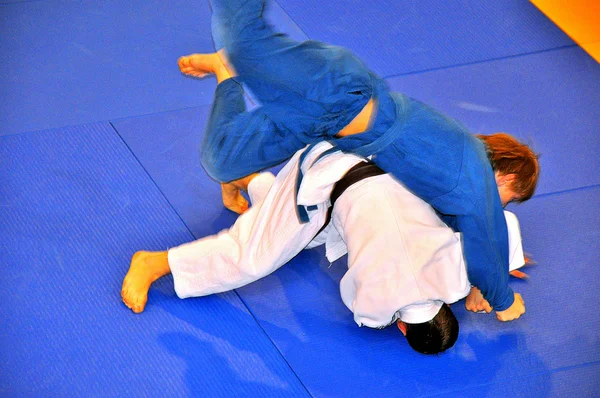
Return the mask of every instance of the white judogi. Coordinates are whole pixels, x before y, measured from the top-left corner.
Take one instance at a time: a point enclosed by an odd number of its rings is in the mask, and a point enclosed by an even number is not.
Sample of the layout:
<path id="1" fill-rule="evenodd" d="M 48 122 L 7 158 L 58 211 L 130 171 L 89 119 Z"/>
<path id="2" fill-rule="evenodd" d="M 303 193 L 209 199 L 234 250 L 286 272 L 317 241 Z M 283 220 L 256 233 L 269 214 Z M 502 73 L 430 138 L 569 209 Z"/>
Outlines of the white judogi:
<path id="1" fill-rule="evenodd" d="M 335 152 L 313 163 L 320 154 L 331 148 L 331 144 L 323 142 L 316 145 L 306 157 L 301 167 L 304 175 L 297 197 L 299 205 L 311 206 L 309 223 L 301 224 L 296 215 L 295 189 L 299 157 L 304 150 L 297 152 L 276 177 L 269 173 L 263 173 L 253 179 L 247 189 L 253 206 L 238 219 L 230 229 L 169 250 L 168 257 L 177 295 L 182 298 L 218 293 L 246 285 L 271 273 L 290 260 L 302 250 L 325 243 L 327 259 L 334 261 L 348 252 L 348 271 L 340 282 L 340 291 L 343 302 L 353 312 L 356 324 L 372 327 L 385 326 L 398 317 L 406 323 L 424 323 L 436 315 L 443 302 L 452 303 L 466 296 L 470 290 L 459 235 L 444 224 L 429 205 L 411 193 L 388 174 L 361 180 L 347 189 L 336 202 L 329 225 L 315 238 L 326 219 L 330 196 L 334 185 L 351 168 L 363 159 L 355 155 Z M 507 211 L 511 269 L 522 266 L 524 261 L 517 218 Z"/>

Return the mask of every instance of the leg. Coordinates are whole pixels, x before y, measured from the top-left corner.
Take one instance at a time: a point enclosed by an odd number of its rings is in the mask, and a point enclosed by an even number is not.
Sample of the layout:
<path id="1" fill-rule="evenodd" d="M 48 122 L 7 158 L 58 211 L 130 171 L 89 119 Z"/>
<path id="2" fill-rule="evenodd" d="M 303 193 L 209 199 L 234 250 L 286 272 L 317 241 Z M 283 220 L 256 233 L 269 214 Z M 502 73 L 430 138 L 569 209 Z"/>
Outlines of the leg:
<path id="1" fill-rule="evenodd" d="M 247 112 L 244 100 L 244 92 L 241 86 L 230 78 L 236 72 L 222 62 L 223 57 L 216 53 L 211 54 L 194 54 L 180 58 L 178 62 L 181 72 L 196 77 L 202 77 L 213 72 L 216 76 L 218 83 L 200 151 L 202 164 L 209 175 L 218 181 L 230 181 L 240 179 L 262 169 L 273 166 L 283 161 L 306 144 L 299 139 L 286 134 L 259 108 L 252 112 Z M 239 213 L 244 211 L 245 200 L 239 193 L 239 186 L 222 186 L 223 199 L 227 208 Z"/>
<path id="2" fill-rule="evenodd" d="M 295 212 L 295 197 L 296 166 L 282 171 L 275 181 L 271 173 L 262 173 L 249 183 L 249 193 L 254 202 L 250 210 L 240 216 L 229 230 L 222 231 L 217 235 L 207 237 L 169 250 L 168 258 L 177 295 L 181 298 L 202 296 L 231 290 L 255 281 L 271 273 L 294 257 L 309 243 L 325 222 L 327 210 L 324 205 L 312 216 L 309 223 L 303 224 L 298 221 Z"/>
<path id="3" fill-rule="evenodd" d="M 188 75 L 201 78 L 209 74 L 214 73 L 219 83 L 232 77 L 231 68 L 226 67 L 223 61 L 225 57 L 216 53 L 210 54 L 194 54 L 187 56 L 181 57 L 178 61 L 181 72 Z M 248 210 L 248 201 L 242 196 L 241 191 L 247 191 L 248 183 L 258 174 L 252 174 L 243 178 L 227 183 L 221 183 L 223 204 L 226 208 L 236 213 L 241 214 Z"/>
<path id="4" fill-rule="evenodd" d="M 335 98 L 335 101 L 357 100 L 357 92 L 366 91 L 353 117 L 359 112 L 371 96 L 370 88 L 371 78 L 370 73 L 359 60 L 346 50 L 314 41 L 298 42 L 274 30 L 263 18 L 265 0 L 213 0 L 212 31 L 216 49 L 225 55 L 240 77 L 260 102 L 271 100 L 282 101 L 281 96 L 275 95 L 277 91 L 288 91 L 311 101 L 324 100 L 331 105 L 331 99 L 326 99 L 333 92 L 341 97 L 345 97 L 344 91 L 354 93 L 347 98 Z M 337 79 L 348 87 L 339 88 L 336 83 Z M 323 114 L 331 113 L 337 109 L 326 109 Z M 324 84 L 320 81 L 333 82 L 333 85 Z M 347 108 L 347 103 L 339 108 Z"/>
<path id="5" fill-rule="evenodd" d="M 213 0 L 213 36 L 223 62 L 237 78 L 231 79 L 220 79 L 201 150 L 202 165 L 211 177 L 222 182 L 232 181 L 280 163 L 307 144 L 333 135 L 348 125 L 365 106 L 371 97 L 371 75 L 358 60 L 342 49 L 314 42 L 298 43 L 283 35 L 275 33 L 262 19 L 264 0 Z M 200 58 L 192 56 L 182 58 L 180 65 L 183 72 L 202 77 L 207 71 Z M 249 113 L 245 109 L 242 86 L 231 80 L 243 82 L 263 106 Z"/>
<path id="6" fill-rule="evenodd" d="M 146 304 L 149 289 L 152 283 L 161 277 L 170 273 L 167 252 L 152 252 L 138 251 L 132 258 L 130 268 L 123 281 L 121 296 L 124 303 L 128 307 L 135 313 L 141 313 L 144 309 Z"/>
<path id="7" fill-rule="evenodd" d="M 208 174 L 217 181 L 228 182 L 242 178 L 256 172 L 273 166 L 287 159 L 299 149 L 306 145 L 300 138 L 283 129 L 268 116 L 261 107 L 250 112 L 246 111 L 243 88 L 232 79 L 227 79 L 217 86 L 207 125 L 204 134 L 200 150 L 201 163 Z"/>
<path id="8" fill-rule="evenodd" d="M 232 77 L 232 75 L 222 61 L 223 58 L 216 53 L 210 54 L 193 54 L 188 56 L 180 57 L 178 63 L 181 72 L 188 75 L 200 78 L 204 77 L 209 74 L 214 73 L 219 83 Z M 236 213 L 241 214 L 248 210 L 248 203 L 239 190 L 246 191 L 248 183 L 256 174 L 251 175 L 228 183 L 221 183 L 223 204 L 226 208 Z"/>
<path id="9" fill-rule="evenodd" d="M 262 16 L 265 5 L 265 0 L 209 0 L 212 11 L 211 24 L 214 46 L 217 51 L 229 47 L 236 38 L 241 36 L 245 27 L 251 27 L 253 31 L 249 34 L 254 34 L 261 29 Z"/>
<path id="10" fill-rule="evenodd" d="M 168 275 L 171 271 L 168 258 L 168 252 L 156 252 L 138 251 L 132 258 L 129 270 L 124 279 L 121 293 L 122 299 L 126 306 L 136 313 L 141 313 L 144 309 L 147 302 L 148 292 L 153 282 L 163 276 Z M 273 183 L 274 177 L 271 173 L 266 173 L 259 178 L 261 186 L 255 189 L 254 195 L 251 195 L 256 202 L 263 201 L 264 197 Z M 248 186 L 252 180 L 259 175 L 255 174 L 235 182 L 238 189 L 248 190 Z"/>

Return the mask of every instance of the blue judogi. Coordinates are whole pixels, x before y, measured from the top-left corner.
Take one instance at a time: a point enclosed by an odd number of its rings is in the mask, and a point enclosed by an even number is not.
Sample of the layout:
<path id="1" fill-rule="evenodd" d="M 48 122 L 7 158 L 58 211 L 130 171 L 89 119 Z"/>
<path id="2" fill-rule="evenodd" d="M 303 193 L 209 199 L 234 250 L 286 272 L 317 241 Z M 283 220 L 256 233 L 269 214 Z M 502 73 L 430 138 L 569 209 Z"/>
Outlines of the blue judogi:
<path id="1" fill-rule="evenodd" d="M 296 42 L 284 35 L 275 33 L 262 19 L 264 0 L 213 0 L 213 36 L 217 50 L 224 49 L 238 76 L 218 84 L 201 151 L 201 161 L 208 174 L 220 181 L 230 181 L 282 162 L 305 145 L 328 139 L 340 150 L 371 157 L 379 167 L 392 174 L 418 196 L 433 206 L 448 225 L 461 232 L 469 279 L 473 285 L 477 286 L 494 309 L 500 312 L 513 304 L 514 294 L 508 283 L 508 233 L 495 179 L 482 142 L 472 135 L 461 125 L 424 104 L 398 93 L 390 93 L 386 84 L 346 49 L 314 41 Z M 376 117 L 370 129 L 363 133 L 340 138 L 335 137 L 364 107 L 371 97 L 377 100 Z M 252 111 L 246 111 L 241 84 L 245 84 L 260 102 L 260 106 Z"/>

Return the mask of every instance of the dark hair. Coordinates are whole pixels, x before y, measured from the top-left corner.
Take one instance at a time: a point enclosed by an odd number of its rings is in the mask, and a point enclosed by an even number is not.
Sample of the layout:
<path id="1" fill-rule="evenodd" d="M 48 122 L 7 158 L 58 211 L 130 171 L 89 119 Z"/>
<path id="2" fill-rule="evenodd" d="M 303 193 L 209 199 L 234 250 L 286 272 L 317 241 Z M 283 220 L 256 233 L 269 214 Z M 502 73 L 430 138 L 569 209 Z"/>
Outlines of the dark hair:
<path id="1" fill-rule="evenodd" d="M 523 202 L 529 199 L 533 196 L 538 180 L 540 170 L 539 169 L 538 155 L 533 152 L 530 147 L 522 143 L 509 134 L 503 133 L 497 133 L 489 135 L 477 135 L 477 137 L 484 142 L 488 158 L 494 171 L 498 171 L 501 175 L 515 174 L 517 178 L 511 183 L 511 188 L 521 196 L 516 202 Z"/>
<path id="2" fill-rule="evenodd" d="M 433 319 L 425 323 L 413 324 L 406 323 L 406 338 L 410 346 L 416 351 L 425 354 L 436 354 L 444 351 L 453 346 L 457 340 L 459 332 L 459 324 L 451 309 L 447 304 L 443 304 L 438 313 Z"/>

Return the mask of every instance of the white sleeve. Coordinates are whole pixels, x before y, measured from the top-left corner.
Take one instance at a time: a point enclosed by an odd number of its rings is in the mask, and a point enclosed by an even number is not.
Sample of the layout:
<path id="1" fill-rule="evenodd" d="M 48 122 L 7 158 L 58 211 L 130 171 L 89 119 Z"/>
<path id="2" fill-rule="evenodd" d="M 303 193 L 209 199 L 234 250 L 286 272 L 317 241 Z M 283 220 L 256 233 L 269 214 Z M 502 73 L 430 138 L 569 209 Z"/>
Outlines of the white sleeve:
<path id="1" fill-rule="evenodd" d="M 518 219 L 514 213 L 505 210 L 504 213 L 506 220 L 508 230 L 509 244 L 509 272 L 522 267 L 525 263 L 520 227 Z"/>

